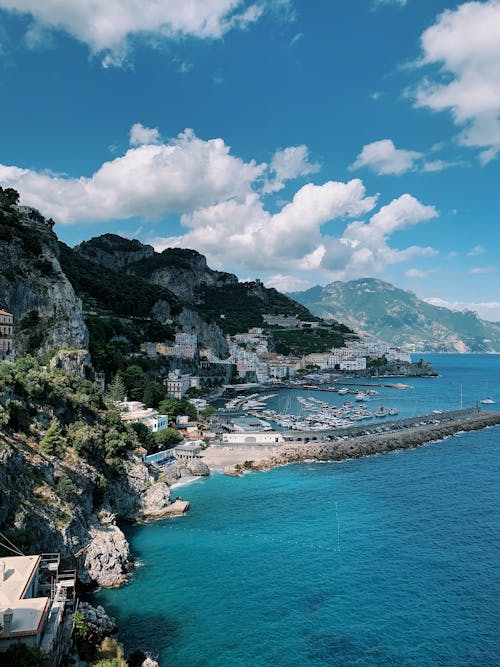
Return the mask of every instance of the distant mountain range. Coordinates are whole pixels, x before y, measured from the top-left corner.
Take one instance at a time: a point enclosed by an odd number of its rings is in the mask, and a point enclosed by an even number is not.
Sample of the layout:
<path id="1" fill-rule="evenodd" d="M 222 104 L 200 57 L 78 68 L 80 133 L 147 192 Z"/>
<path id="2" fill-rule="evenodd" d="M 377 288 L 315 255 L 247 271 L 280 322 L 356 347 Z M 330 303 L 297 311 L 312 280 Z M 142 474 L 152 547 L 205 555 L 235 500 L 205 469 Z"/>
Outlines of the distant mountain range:
<path id="1" fill-rule="evenodd" d="M 303 304 L 315 315 L 326 319 L 331 318 L 341 321 L 359 332 L 363 331 L 376 336 L 393 345 L 411 347 L 416 351 L 453 352 L 500 352 L 500 324 L 484 321 L 471 311 L 455 311 L 430 304 L 418 298 L 414 293 L 400 289 L 389 283 L 376 279 L 367 278 L 345 282 L 337 281 L 323 287 L 317 286 L 303 292 L 293 292 L 288 295 Z"/>

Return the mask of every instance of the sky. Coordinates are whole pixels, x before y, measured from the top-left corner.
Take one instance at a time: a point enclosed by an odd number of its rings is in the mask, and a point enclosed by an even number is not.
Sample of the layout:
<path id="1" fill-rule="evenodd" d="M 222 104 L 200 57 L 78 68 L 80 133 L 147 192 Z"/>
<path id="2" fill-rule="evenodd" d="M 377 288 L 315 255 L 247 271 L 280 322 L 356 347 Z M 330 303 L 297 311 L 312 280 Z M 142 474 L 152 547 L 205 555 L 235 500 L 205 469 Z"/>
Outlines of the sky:
<path id="1" fill-rule="evenodd" d="M 141 240 L 159 251 L 172 246 L 194 248 L 207 256 L 210 267 L 233 272 L 243 279 L 259 278 L 282 291 L 295 291 L 340 280 L 376 276 L 441 306 L 473 309 L 486 319 L 500 321 L 500 197 L 500 0 L 457 2 L 446 0 L 76 0 L 0 0 L 0 186 L 17 188 L 24 203 L 55 219 L 58 238 L 72 246 L 106 231 Z"/>

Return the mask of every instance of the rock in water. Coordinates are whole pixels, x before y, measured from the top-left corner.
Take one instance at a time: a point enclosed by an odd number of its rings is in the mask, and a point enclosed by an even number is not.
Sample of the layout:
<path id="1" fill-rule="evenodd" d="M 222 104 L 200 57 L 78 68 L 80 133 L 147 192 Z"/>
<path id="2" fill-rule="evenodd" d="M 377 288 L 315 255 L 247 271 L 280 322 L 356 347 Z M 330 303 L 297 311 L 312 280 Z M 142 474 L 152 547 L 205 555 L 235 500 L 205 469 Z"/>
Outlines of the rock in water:
<path id="1" fill-rule="evenodd" d="M 85 550 L 84 564 L 90 578 L 102 587 L 111 588 L 120 586 L 126 579 L 126 572 L 131 566 L 129 546 L 122 531 L 115 525 L 95 527 L 91 529 L 92 540 Z"/>

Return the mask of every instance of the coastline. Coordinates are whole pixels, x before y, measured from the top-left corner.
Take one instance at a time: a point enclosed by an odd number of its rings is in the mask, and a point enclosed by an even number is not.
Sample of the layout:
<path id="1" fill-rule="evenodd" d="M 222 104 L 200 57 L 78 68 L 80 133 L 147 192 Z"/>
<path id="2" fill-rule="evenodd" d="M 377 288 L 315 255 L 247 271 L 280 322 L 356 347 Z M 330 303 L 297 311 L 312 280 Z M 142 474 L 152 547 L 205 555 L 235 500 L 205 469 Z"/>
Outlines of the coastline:
<path id="1" fill-rule="evenodd" d="M 275 446 L 252 445 L 211 446 L 203 452 L 203 460 L 211 470 L 223 470 L 228 474 L 237 474 L 240 466 L 247 470 L 263 470 L 282 465 L 311 461 L 338 461 L 414 448 L 438 441 L 461 432 L 481 429 L 500 424 L 500 412 L 482 411 L 441 422 L 437 424 L 432 423 L 408 427 L 403 429 L 374 434 L 357 436 L 333 441 L 293 442 Z"/>

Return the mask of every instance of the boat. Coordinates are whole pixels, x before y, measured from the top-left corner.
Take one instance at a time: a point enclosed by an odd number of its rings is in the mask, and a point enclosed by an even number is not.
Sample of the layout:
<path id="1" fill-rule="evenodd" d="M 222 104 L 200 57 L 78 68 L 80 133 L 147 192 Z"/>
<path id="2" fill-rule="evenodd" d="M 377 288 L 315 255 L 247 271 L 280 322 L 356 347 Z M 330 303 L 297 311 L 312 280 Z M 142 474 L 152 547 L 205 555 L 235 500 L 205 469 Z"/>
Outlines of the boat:
<path id="1" fill-rule="evenodd" d="M 486 398 L 480 400 L 480 403 L 485 404 L 494 404 L 497 402 L 490 397 L 486 397 Z"/>
<path id="2" fill-rule="evenodd" d="M 380 418 L 388 416 L 389 412 L 387 411 L 385 407 L 382 406 L 377 409 L 377 410 L 374 414 L 374 416 Z"/>
<path id="3" fill-rule="evenodd" d="M 398 413 L 398 409 L 394 407 L 392 407 L 388 409 L 388 414 L 391 415 L 397 415 Z"/>
<path id="4" fill-rule="evenodd" d="M 366 399 L 366 395 L 364 392 L 360 392 L 356 395 L 355 400 L 359 402 L 367 400 Z"/>
<path id="5" fill-rule="evenodd" d="M 342 388 L 338 390 L 338 394 L 341 395 L 346 395 L 349 391 L 349 389 L 347 388 Z"/>

